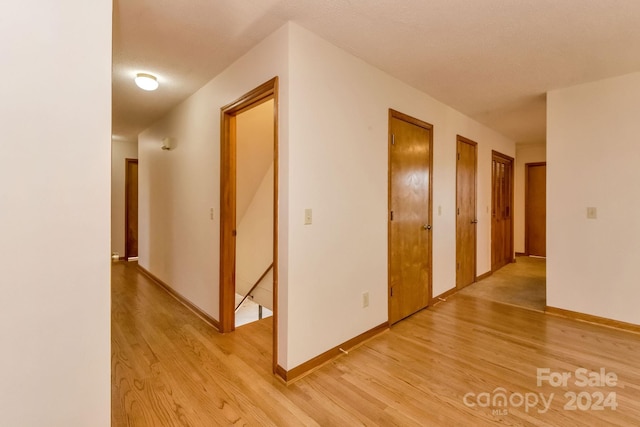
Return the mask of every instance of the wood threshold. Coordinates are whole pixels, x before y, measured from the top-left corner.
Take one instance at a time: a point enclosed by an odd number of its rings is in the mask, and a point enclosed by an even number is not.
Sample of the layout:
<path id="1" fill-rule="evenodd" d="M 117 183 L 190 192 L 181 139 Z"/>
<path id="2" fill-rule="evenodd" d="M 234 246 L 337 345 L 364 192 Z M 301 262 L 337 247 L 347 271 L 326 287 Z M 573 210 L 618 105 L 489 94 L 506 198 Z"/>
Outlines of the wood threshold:
<path id="1" fill-rule="evenodd" d="M 343 351 L 347 352 L 361 345 L 368 340 L 389 329 L 388 321 L 377 326 L 337 346 L 336 346 L 288 371 L 283 368 L 279 365 L 276 368 L 275 372 L 287 385 L 306 376 L 341 355 L 345 354 Z"/>
<path id="2" fill-rule="evenodd" d="M 635 333 L 640 333 L 640 325 L 635 324 L 592 315 L 559 308 L 550 306 L 545 306 L 545 313 L 551 315 L 563 317 L 571 319 L 613 328 Z"/>
<path id="3" fill-rule="evenodd" d="M 183 295 L 176 291 L 170 286 L 143 267 L 138 264 L 137 267 L 140 272 L 165 291 L 190 310 L 208 324 L 213 327 L 220 333 L 220 323 L 186 298 Z"/>

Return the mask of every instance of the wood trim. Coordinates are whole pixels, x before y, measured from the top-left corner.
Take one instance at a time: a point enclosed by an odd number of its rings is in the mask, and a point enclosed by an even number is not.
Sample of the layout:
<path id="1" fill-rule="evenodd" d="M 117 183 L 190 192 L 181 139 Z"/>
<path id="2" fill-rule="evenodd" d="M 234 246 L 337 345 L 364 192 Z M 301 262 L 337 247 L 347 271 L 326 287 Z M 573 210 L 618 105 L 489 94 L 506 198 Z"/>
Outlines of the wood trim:
<path id="1" fill-rule="evenodd" d="M 140 272 L 155 284 L 161 288 L 208 324 L 213 327 L 218 331 L 220 331 L 220 323 L 189 300 L 166 283 L 143 267 L 138 264 L 137 267 Z"/>
<path id="2" fill-rule="evenodd" d="M 272 359 L 272 371 L 275 373 L 278 366 L 278 351 L 279 325 L 278 321 L 279 317 L 278 313 L 279 265 L 279 207 L 279 130 L 279 80 L 276 76 L 271 82 L 272 92 L 272 96 L 274 104 L 273 112 L 274 116 L 274 166 L 273 207 L 273 299 L 272 303 L 273 309 L 273 323 L 272 332 L 273 336 Z"/>
<path id="3" fill-rule="evenodd" d="M 489 277 L 493 274 L 493 271 L 490 270 L 476 277 L 476 282 L 480 281 Z"/>
<path id="4" fill-rule="evenodd" d="M 235 263 L 236 241 L 235 237 L 236 219 L 236 144 L 229 143 L 236 140 L 235 131 L 235 115 L 227 114 L 222 109 L 221 116 L 221 130 L 222 134 L 221 138 L 220 179 L 221 188 L 220 193 L 220 277 L 219 284 L 220 290 L 219 307 L 221 332 L 232 332 L 235 328 L 235 318 L 234 313 L 229 311 L 226 307 L 235 302 Z"/>
<path id="5" fill-rule="evenodd" d="M 235 262 L 236 242 L 235 238 L 236 220 L 236 157 L 235 134 L 235 117 L 242 112 L 255 107 L 269 100 L 274 100 L 274 171 L 273 232 L 273 356 L 272 371 L 276 374 L 278 355 L 278 285 L 279 275 L 278 262 L 279 258 L 278 253 L 278 203 L 279 191 L 278 187 L 279 161 L 278 124 L 278 111 L 279 107 L 278 88 L 279 80 L 276 76 L 227 105 L 221 108 L 221 114 L 220 203 L 221 220 L 220 225 L 220 332 L 232 332 L 235 328 Z"/>
<path id="6" fill-rule="evenodd" d="M 530 255 L 529 244 L 528 219 L 527 211 L 528 211 L 527 207 L 529 196 L 529 168 L 539 166 L 546 166 L 547 162 L 537 162 L 525 163 L 524 178 L 524 230 L 525 228 L 524 240 L 525 250 L 524 255 Z"/>
<path id="7" fill-rule="evenodd" d="M 278 364 L 276 364 L 276 367 L 274 371 L 275 375 L 285 382 L 286 385 L 287 372 L 285 369 Z"/>
<path id="8" fill-rule="evenodd" d="M 345 353 L 341 350 L 350 351 L 368 340 L 389 329 L 388 321 L 381 324 L 339 345 L 334 347 L 319 355 L 307 361 L 288 371 L 278 365 L 276 366 L 275 373 L 288 384 L 289 384 L 309 374 L 337 357 Z"/>
<path id="9" fill-rule="evenodd" d="M 583 313 L 573 311 L 550 306 L 546 306 L 544 310 L 546 314 L 557 316 L 590 323 L 612 328 L 624 330 L 629 332 L 640 333 L 640 325 L 611 319 Z"/>
<path id="10" fill-rule="evenodd" d="M 391 140 L 392 136 L 391 131 L 391 119 L 395 118 L 429 130 L 429 202 L 428 223 L 433 225 L 433 150 L 434 131 L 433 125 L 429 123 L 405 114 L 390 108 L 388 115 L 388 163 L 388 172 L 387 193 L 388 197 L 387 216 L 391 210 Z M 428 246 L 429 244 L 429 261 L 428 259 L 429 277 L 428 290 L 429 302 L 433 299 L 432 293 L 433 293 L 432 283 L 433 279 L 433 226 L 429 233 Z M 388 242 L 387 249 L 387 293 L 388 299 L 390 294 L 391 280 L 391 248 L 390 244 L 391 240 L 391 225 L 389 219 L 387 222 L 387 238 Z M 388 321 L 390 318 L 390 302 L 388 302 Z"/>
<path id="11" fill-rule="evenodd" d="M 476 224 L 476 229 L 474 241 L 474 268 L 477 274 L 477 236 L 478 232 L 477 227 L 477 218 L 478 214 L 477 209 L 477 172 L 478 168 L 477 164 L 478 160 L 478 143 L 472 140 L 457 134 L 456 141 L 456 155 L 459 155 L 459 143 L 462 142 L 474 146 L 475 165 L 474 184 L 475 195 L 474 200 L 474 207 Z M 456 158 L 456 203 L 455 207 L 456 219 L 456 265 L 457 263 L 457 250 L 458 252 L 457 243 L 458 232 L 457 223 L 457 212 L 459 208 L 458 203 L 458 173 L 459 163 Z M 461 286 L 459 284 L 457 267 L 456 269 L 456 286 L 458 289 L 462 289 L 469 285 Z"/>
<path id="12" fill-rule="evenodd" d="M 129 163 L 138 163 L 138 159 L 126 158 L 125 161 L 125 219 L 124 236 L 125 234 L 124 243 L 124 257 L 121 257 L 121 259 L 128 259 L 129 255 L 128 235 L 129 223 L 128 215 L 129 211 L 129 207 L 128 194 L 130 182 L 129 171 Z"/>

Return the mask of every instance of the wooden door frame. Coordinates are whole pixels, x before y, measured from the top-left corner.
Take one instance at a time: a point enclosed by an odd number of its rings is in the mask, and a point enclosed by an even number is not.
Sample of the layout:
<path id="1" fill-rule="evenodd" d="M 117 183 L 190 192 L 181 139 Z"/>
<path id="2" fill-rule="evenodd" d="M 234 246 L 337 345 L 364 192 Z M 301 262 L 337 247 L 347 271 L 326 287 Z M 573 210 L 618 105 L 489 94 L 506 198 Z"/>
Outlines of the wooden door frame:
<path id="1" fill-rule="evenodd" d="M 458 143 L 466 143 L 472 145 L 474 148 L 474 168 L 475 172 L 474 177 L 474 190 L 475 194 L 474 201 L 474 215 L 476 222 L 476 230 L 474 234 L 474 250 L 473 254 L 475 271 L 474 274 L 474 284 L 477 280 L 477 207 L 477 170 L 478 150 L 478 146 L 477 142 L 457 134 L 456 143 L 456 152 L 459 153 L 458 148 Z M 459 207 L 458 204 L 458 179 L 459 163 L 456 159 L 456 216 Z M 456 217 L 456 264 L 457 262 L 457 244 L 458 232 L 457 215 Z M 458 281 L 458 271 L 456 268 L 456 288 L 459 289 L 461 288 Z"/>
<path id="2" fill-rule="evenodd" d="M 138 159 L 125 158 L 125 231 L 124 229 L 125 238 L 124 242 L 125 246 L 124 255 L 124 260 L 128 260 L 129 256 L 128 234 L 129 224 L 129 208 L 128 191 L 130 184 L 129 165 L 132 163 L 138 164 Z"/>
<path id="3" fill-rule="evenodd" d="M 388 216 L 387 225 L 388 231 L 387 276 L 388 287 L 387 292 L 388 302 L 387 306 L 388 310 L 388 322 L 390 319 L 391 303 L 390 299 L 391 279 L 391 224 L 390 217 L 392 197 L 391 192 L 392 185 L 391 178 L 391 151 L 392 141 L 391 122 L 393 118 L 401 120 L 428 130 L 429 132 L 429 180 L 428 199 L 429 203 L 428 222 L 432 228 L 429 230 L 428 237 L 429 259 L 427 260 L 429 272 L 428 285 L 428 304 L 433 298 L 433 290 L 432 286 L 433 274 L 433 254 L 432 250 L 433 232 L 433 208 L 432 204 L 433 182 L 433 125 L 421 120 L 389 108 L 388 119 L 388 200 L 388 207 L 387 212 Z"/>
<path id="4" fill-rule="evenodd" d="M 510 212 L 510 240 L 509 244 L 510 262 L 515 262 L 514 251 L 514 215 L 513 211 L 514 203 L 514 174 L 515 162 L 514 158 L 494 150 L 492 150 L 492 155 L 491 159 L 492 163 L 492 179 L 491 177 L 492 198 L 491 202 L 493 207 L 494 200 L 493 199 L 493 161 L 494 157 L 500 158 L 511 163 L 509 180 L 510 182 L 510 195 L 509 195 L 511 211 Z M 494 272 L 493 253 L 493 218 L 491 217 L 491 250 L 492 256 L 491 265 L 491 271 Z"/>
<path id="5" fill-rule="evenodd" d="M 274 148 L 273 155 L 274 161 L 273 228 L 273 359 L 272 370 L 276 372 L 278 356 L 277 350 L 278 334 L 278 162 L 278 77 L 274 77 L 221 109 L 220 205 L 220 236 L 219 327 L 221 333 L 231 332 L 235 330 L 235 303 L 236 227 L 236 136 L 235 121 L 237 115 L 270 100 L 274 100 Z"/>
<path id="6" fill-rule="evenodd" d="M 544 161 L 545 162 L 537 162 L 525 163 L 525 168 L 524 191 L 525 196 L 524 201 L 524 220 L 525 234 L 524 238 L 525 244 L 525 255 L 530 255 L 529 246 L 529 242 L 528 223 L 529 219 L 527 214 L 528 210 L 529 186 L 529 168 L 531 167 L 546 166 L 548 162 Z"/>

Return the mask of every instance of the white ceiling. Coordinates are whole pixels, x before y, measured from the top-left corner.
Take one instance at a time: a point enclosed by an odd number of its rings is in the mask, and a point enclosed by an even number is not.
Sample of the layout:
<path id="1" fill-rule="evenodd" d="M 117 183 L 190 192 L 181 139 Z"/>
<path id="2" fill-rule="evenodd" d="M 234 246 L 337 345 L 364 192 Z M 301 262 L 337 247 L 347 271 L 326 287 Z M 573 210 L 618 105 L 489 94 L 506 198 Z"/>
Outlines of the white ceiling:
<path id="1" fill-rule="evenodd" d="M 118 138 L 135 139 L 137 134 L 198 89 L 265 37 L 290 20 L 295 22 L 345 50 L 511 138 L 522 143 L 545 141 L 545 91 L 640 70 L 640 1 L 632 0 L 114 0 L 113 50 L 113 134 Z M 134 87 L 133 76 L 142 70 L 159 76 L 160 88 L 154 92 L 145 92 Z"/>

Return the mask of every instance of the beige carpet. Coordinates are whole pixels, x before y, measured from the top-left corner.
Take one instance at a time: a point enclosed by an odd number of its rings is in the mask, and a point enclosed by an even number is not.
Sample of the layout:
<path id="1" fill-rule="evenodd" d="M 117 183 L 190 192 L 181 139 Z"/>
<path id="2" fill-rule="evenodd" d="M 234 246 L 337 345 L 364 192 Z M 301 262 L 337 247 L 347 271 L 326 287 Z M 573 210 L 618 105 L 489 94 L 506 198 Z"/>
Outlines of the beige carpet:
<path id="1" fill-rule="evenodd" d="M 488 300 L 510 304 L 540 311 L 544 311 L 546 304 L 546 260 L 542 258 L 536 258 L 521 256 L 516 258 L 516 262 L 505 266 L 486 279 L 473 284 L 464 289 L 460 293 Z"/>

